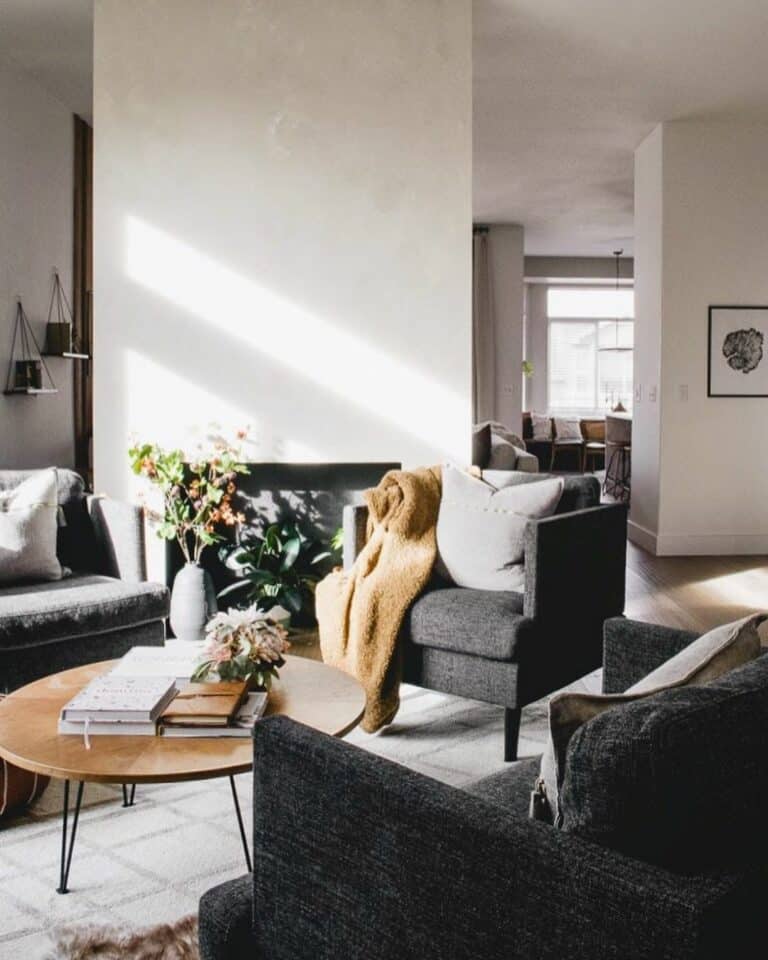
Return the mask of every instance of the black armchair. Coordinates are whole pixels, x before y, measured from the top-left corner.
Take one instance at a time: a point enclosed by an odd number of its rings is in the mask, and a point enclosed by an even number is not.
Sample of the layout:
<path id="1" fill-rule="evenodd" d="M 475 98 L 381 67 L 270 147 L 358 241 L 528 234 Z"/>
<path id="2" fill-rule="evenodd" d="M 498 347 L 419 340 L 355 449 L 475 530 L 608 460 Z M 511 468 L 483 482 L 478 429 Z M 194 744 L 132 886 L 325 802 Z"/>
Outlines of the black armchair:
<path id="1" fill-rule="evenodd" d="M 451 787 L 280 717 L 258 723 L 254 740 L 254 874 L 215 887 L 203 896 L 200 907 L 201 960 L 447 960 L 562 960 L 714 960 L 755 951 L 750 942 L 760 934 L 765 882 L 761 863 L 742 870 L 709 869 L 705 872 L 676 872 L 629 857 L 527 818 L 529 793 L 538 768 L 538 759 L 523 761 L 465 791 Z M 643 648 L 651 670 L 661 652 L 690 643 L 691 636 L 617 621 L 607 627 L 605 668 L 613 678 L 633 678 Z"/>
<path id="2" fill-rule="evenodd" d="M 601 666 L 603 621 L 624 612 L 627 508 L 624 504 L 600 505 L 600 485 L 593 476 L 566 477 L 562 501 L 555 516 L 528 523 L 525 542 L 525 592 L 488 591 L 451 587 L 436 581 L 413 605 L 403 625 L 404 680 L 411 683 L 446 693 L 496 704 L 505 708 L 505 760 L 516 760 L 521 707 Z M 346 507 L 345 512 L 345 567 L 351 564 L 364 543 L 366 507 Z"/>

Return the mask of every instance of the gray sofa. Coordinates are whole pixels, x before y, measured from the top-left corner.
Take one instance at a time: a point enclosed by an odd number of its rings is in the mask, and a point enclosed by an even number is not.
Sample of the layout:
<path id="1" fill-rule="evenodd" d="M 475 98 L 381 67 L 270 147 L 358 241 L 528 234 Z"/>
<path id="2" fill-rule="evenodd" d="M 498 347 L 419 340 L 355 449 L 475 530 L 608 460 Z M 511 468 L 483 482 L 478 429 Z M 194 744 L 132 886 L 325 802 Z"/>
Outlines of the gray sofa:
<path id="1" fill-rule="evenodd" d="M 768 761 L 763 742 L 768 718 L 768 655 L 710 684 L 666 692 L 595 718 L 574 737 L 566 758 L 563 802 L 591 813 L 592 834 L 575 814 L 562 830 L 528 818 L 529 795 L 539 766 L 539 758 L 523 761 L 462 791 L 280 717 L 257 723 L 254 736 L 254 873 L 207 891 L 199 906 L 201 960 L 500 960 L 716 960 L 761 954 L 766 883 Z M 606 623 L 604 684 L 606 693 L 624 689 L 692 641 L 695 635 L 620 619 Z M 600 817 L 615 828 L 609 833 L 595 834 Z M 591 782 L 593 806 L 583 790 Z"/>
<path id="2" fill-rule="evenodd" d="M 408 682 L 434 690 L 496 704 L 505 708 L 505 760 L 516 759 L 521 707 L 599 667 L 602 654 L 602 628 L 605 620 L 624 612 L 627 508 L 622 504 L 600 505 L 600 484 L 594 476 L 565 477 L 564 491 L 555 516 L 528 523 L 525 540 L 525 592 L 477 590 L 451 586 L 436 578 L 412 606 L 402 627 L 403 678 Z M 344 566 L 351 565 L 365 541 L 366 507 L 346 507 L 344 513 Z M 519 477 L 533 483 L 545 475 Z"/>
<path id="3" fill-rule="evenodd" d="M 0 586 L 0 692 L 9 692 L 33 680 L 70 667 L 121 656 L 133 645 L 162 645 L 164 641 L 164 621 L 168 614 L 169 596 L 166 586 L 146 581 L 143 520 L 140 508 L 108 499 L 86 495 L 84 480 L 71 470 L 58 470 L 58 496 L 63 522 L 58 531 L 57 553 L 62 564 L 72 570 L 72 574 L 59 581 Z M 0 471 L 0 489 L 11 489 L 29 476 L 33 471 Z"/>

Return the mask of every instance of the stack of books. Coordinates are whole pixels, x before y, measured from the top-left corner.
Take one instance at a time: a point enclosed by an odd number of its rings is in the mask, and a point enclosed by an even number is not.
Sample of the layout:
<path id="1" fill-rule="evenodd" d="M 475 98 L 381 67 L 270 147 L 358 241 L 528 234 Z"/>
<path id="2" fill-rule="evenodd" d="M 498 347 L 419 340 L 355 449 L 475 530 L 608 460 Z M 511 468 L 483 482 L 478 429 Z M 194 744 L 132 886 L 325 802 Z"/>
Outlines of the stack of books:
<path id="1" fill-rule="evenodd" d="M 93 680 L 64 706 L 61 712 L 58 725 L 58 732 L 64 734 L 81 734 L 89 747 L 88 738 L 93 735 L 155 735 L 157 719 L 177 694 L 175 679 L 167 677 L 141 677 L 107 674 Z"/>
<path id="2" fill-rule="evenodd" d="M 189 644 L 170 648 L 133 647 L 109 673 L 95 679 L 63 707 L 58 724 L 58 733 L 83 736 L 88 749 L 90 736 L 110 735 L 185 737 L 250 737 L 255 723 L 266 711 L 268 694 L 261 692 L 249 693 L 245 682 L 223 683 L 189 683 L 199 652 Z"/>
<path id="3" fill-rule="evenodd" d="M 216 683 L 192 683 L 183 688 L 161 714 L 158 732 L 166 737 L 250 737 L 254 724 L 263 714 L 267 705 L 267 694 L 262 692 L 249 693 L 245 682 L 220 682 Z"/>

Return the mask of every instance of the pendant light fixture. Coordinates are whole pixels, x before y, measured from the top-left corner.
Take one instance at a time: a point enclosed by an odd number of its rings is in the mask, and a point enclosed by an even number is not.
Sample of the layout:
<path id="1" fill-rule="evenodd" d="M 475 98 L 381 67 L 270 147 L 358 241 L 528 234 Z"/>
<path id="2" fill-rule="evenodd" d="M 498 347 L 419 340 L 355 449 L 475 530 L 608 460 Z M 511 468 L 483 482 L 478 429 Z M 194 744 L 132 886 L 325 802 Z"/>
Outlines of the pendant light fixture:
<path id="1" fill-rule="evenodd" d="M 619 343 L 619 338 L 621 318 L 618 315 L 618 297 L 617 295 L 616 313 L 616 317 L 613 323 L 613 336 L 611 345 L 602 345 L 602 335 L 599 335 L 599 342 L 598 351 L 603 352 L 623 352 L 633 350 L 632 346 L 621 346 Z M 613 250 L 613 255 L 615 259 L 615 290 L 617 294 L 620 288 L 620 258 L 623 253 L 623 249 Z"/>

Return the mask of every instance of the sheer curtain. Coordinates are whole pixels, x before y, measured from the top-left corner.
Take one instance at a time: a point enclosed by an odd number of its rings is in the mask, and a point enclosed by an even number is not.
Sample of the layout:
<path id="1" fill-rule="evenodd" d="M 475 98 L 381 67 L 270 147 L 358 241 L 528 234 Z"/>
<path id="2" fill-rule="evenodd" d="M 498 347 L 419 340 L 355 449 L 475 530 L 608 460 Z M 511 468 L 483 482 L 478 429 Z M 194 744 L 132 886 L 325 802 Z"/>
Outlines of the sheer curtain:
<path id="1" fill-rule="evenodd" d="M 496 350 L 491 273 L 490 240 L 488 229 L 480 227 L 473 230 L 473 340 L 472 344 L 473 374 L 473 422 L 477 423 L 493 419 L 495 395 L 495 356 Z"/>

